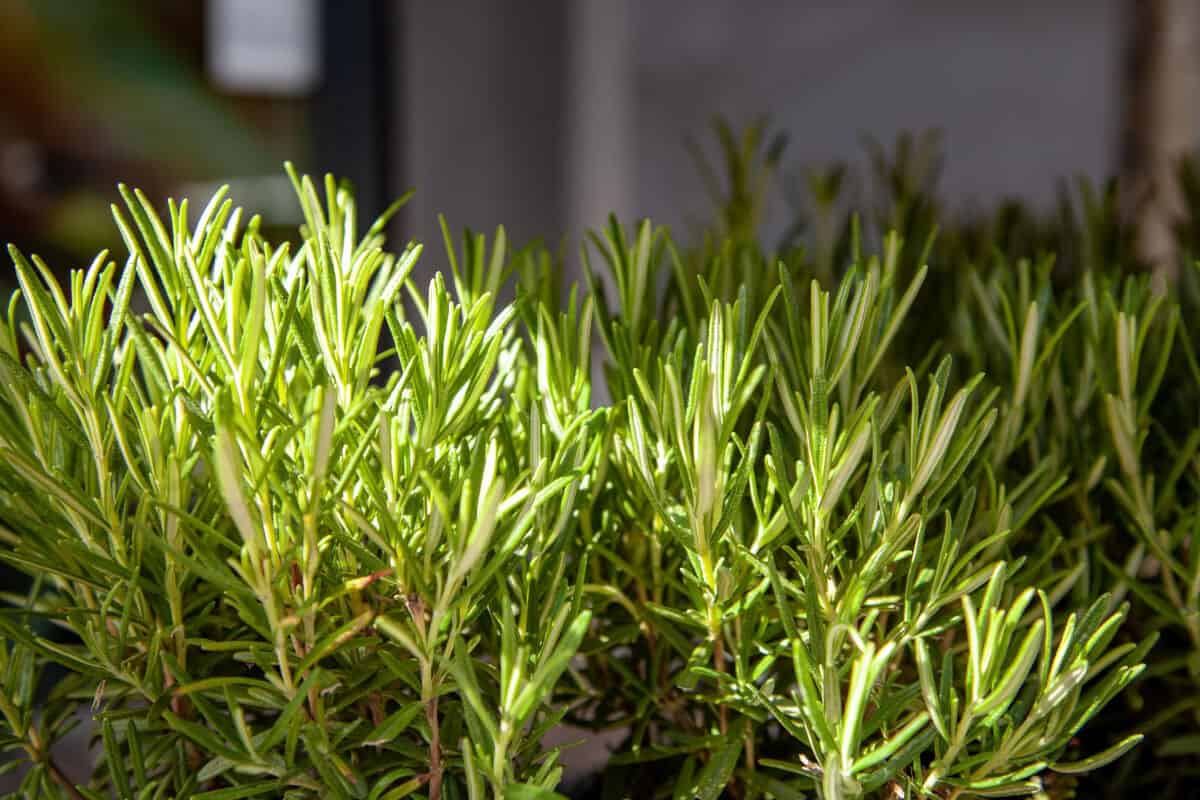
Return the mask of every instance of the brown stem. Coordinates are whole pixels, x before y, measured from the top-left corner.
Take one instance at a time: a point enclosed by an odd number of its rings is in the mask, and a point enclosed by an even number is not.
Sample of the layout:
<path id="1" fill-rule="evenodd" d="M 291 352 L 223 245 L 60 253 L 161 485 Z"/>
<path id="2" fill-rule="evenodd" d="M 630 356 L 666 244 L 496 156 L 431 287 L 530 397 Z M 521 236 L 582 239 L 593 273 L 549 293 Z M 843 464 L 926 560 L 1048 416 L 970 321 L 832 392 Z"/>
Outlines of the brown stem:
<path id="1" fill-rule="evenodd" d="M 309 688 L 306 699 L 307 707 L 307 712 L 309 719 L 319 722 L 319 702 L 320 694 L 318 686 L 314 685 Z M 293 650 L 301 662 L 304 660 L 310 651 L 309 647 L 298 637 L 294 634 L 290 634 L 289 638 L 292 644 Z"/>
<path id="2" fill-rule="evenodd" d="M 745 762 L 747 771 L 751 773 L 755 772 L 756 765 L 755 741 L 753 728 L 748 725 L 743 727 L 744 732 L 743 737 Z"/>
<path id="3" fill-rule="evenodd" d="M 172 692 L 170 704 L 173 713 L 182 719 L 189 720 L 192 714 L 191 707 L 186 696 Z M 203 757 L 195 744 L 189 740 L 185 744 L 185 752 L 187 756 L 190 768 L 194 771 L 199 770 L 203 763 Z M 176 684 L 174 677 L 164 662 L 163 666 L 164 682 L 164 689 L 171 690 Z"/>
<path id="4" fill-rule="evenodd" d="M 80 792 L 76 789 L 74 785 L 59 768 L 51 757 L 47 756 L 42 760 L 45 767 L 52 780 L 62 788 L 72 800 L 86 800 Z"/>
<path id="5" fill-rule="evenodd" d="M 722 675 L 726 674 L 723 635 L 719 624 L 714 632 L 714 650 L 713 657 L 715 670 Z M 718 709 L 720 730 L 723 736 L 728 736 L 729 731 L 727 706 L 722 701 Z M 731 777 L 727 788 L 734 800 L 739 800 L 742 796 L 741 787 L 736 778 Z"/>
<path id="6" fill-rule="evenodd" d="M 430 746 L 429 796 L 429 800 L 440 800 L 441 795 L 442 775 L 440 733 L 440 729 L 438 717 L 438 699 L 436 695 L 426 703 L 426 717 L 431 730 Z"/>
<path id="7" fill-rule="evenodd" d="M 722 675 L 725 674 L 723 638 L 718 630 L 714 640 L 714 652 L 713 657 L 715 670 Z M 728 721 L 727 708 L 723 702 L 719 706 L 719 724 L 722 735 L 728 735 Z"/>

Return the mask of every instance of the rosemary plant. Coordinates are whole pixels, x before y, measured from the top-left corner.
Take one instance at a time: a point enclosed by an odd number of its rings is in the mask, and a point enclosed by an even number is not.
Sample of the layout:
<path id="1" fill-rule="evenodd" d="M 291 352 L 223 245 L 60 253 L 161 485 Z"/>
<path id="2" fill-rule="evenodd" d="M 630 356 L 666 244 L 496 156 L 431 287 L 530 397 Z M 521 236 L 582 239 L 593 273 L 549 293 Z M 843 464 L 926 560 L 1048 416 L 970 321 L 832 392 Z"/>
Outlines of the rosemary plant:
<path id="1" fill-rule="evenodd" d="M 361 232 L 349 189 L 292 175 L 305 220 L 296 245 L 273 243 L 221 193 L 192 221 L 186 201 L 160 210 L 134 190 L 113 213 L 128 252 L 121 265 L 104 254 L 62 282 L 41 260 L 11 250 L 18 285 L 0 331 L 0 559 L 31 577 L 28 590 L 6 590 L 0 617 L 0 746 L 25 766 L 21 798 L 481 798 L 552 800 L 563 787 L 565 753 L 546 734 L 565 725 L 621 737 L 593 787 L 603 797 L 739 798 L 1070 797 L 1077 775 L 1106 766 L 1194 754 L 1200 650 L 1200 561 L 1192 537 L 1200 506 L 1194 393 L 1200 376 L 1181 304 L 1098 268 L 1062 285 L 1046 258 L 978 260 L 986 234 L 965 230 L 932 244 L 937 205 L 880 152 L 878 173 L 891 175 L 896 213 L 875 216 L 896 230 L 878 237 L 837 216 L 838 171 L 813 180 L 823 221 L 769 254 L 755 242 L 764 192 L 781 153 L 759 133 L 723 135 L 730 185 L 718 228 L 687 248 L 647 221 L 630 230 L 614 220 L 586 246 L 588 289 L 560 292 L 558 260 L 538 247 L 511 250 L 504 234 L 445 236 L 446 271 L 421 288 L 409 277 L 423 247 L 384 248 L 386 214 Z M 83 717 L 94 725 L 99 761 L 87 779 L 74 781 L 54 746 Z M 602 343 L 608 405 L 593 397 L 592 343 Z M 1138 709 L 1161 692 L 1177 693 L 1171 707 Z M 798 246 L 807 231 L 819 234 L 811 256 Z"/>
<path id="2" fill-rule="evenodd" d="M 431 796 L 539 796 L 560 778 L 555 755 L 539 749 L 539 735 L 563 714 L 550 700 L 589 623 L 577 575 L 586 561 L 574 549 L 576 495 L 587 490 L 605 412 L 592 410 L 570 359 L 579 351 L 544 334 L 535 344 L 559 369 L 537 371 L 533 339 L 516 331 L 513 309 L 495 309 L 495 282 L 507 260 L 502 230 L 487 255 L 473 238 L 452 263 L 453 292 L 440 276 L 422 293 L 407 278 L 421 247 L 384 254 L 379 219 L 359 239 L 351 196 L 329 181 L 324 204 L 309 179 L 295 181 L 306 219 L 301 247 L 272 246 L 219 194 L 190 227 L 187 204 L 172 205 L 164 222 L 141 194 L 124 192 L 127 207 L 114 213 L 130 253 L 123 270 L 101 257 L 62 288 L 45 265 L 13 251 L 20 287 L 3 330 L 3 558 L 36 577 L 27 596 L 8 598 L 3 706 L 7 746 L 22 746 L 33 765 L 22 785 L 22 795 L 177 797 L 305 796 L 395 798 L 420 790 Z M 91 786 L 70 786 L 51 754 L 83 692 L 103 735 L 102 763 Z M 38 715 L 31 706 L 37 669 L 52 660 L 71 670 Z M 31 634 L 29 620 L 47 616 L 74 634 L 67 644 Z M 130 306 L 136 285 L 150 309 L 141 315 Z M 400 301 L 409 292 L 417 329 Z M 539 310 L 552 326 L 558 313 Z"/>

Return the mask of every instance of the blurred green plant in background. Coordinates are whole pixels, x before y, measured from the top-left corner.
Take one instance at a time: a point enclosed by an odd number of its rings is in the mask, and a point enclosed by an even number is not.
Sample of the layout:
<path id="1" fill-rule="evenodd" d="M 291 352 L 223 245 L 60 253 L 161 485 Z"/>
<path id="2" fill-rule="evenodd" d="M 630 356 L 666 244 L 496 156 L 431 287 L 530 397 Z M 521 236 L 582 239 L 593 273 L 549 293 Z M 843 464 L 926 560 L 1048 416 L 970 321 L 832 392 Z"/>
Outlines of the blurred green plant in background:
<path id="1" fill-rule="evenodd" d="M 113 185 L 120 179 L 137 183 L 154 196 L 165 196 L 184 182 L 210 181 L 257 174 L 265 163 L 276 164 L 287 154 L 306 153 L 308 128 L 302 99 L 233 98 L 218 95 L 206 80 L 203 67 L 204 6 L 200 3 L 161 4 L 134 0 L 76 3 L 65 0 L 15 0 L 0 5 L 0 47 L 7 56 L 0 68 L 0 163 L 5 168 L 0 184 L 0 212 L 6 241 L 20 241 L 64 260 L 87 260 L 100 249 L 117 245 L 108 210 Z"/>

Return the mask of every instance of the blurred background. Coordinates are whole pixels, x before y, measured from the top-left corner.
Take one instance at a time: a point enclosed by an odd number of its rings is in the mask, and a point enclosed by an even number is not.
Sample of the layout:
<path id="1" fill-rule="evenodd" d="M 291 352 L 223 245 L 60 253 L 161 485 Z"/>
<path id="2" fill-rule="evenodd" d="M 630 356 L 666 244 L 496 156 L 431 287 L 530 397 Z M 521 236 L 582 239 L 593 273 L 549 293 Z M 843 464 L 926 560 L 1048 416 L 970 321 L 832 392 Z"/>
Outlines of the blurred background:
<path id="1" fill-rule="evenodd" d="M 87 264 L 102 247 L 124 256 L 108 211 L 119 181 L 141 188 L 157 202 L 186 197 L 200 204 L 222 183 L 282 237 L 301 219 L 281 164 L 287 159 L 310 173 L 332 172 L 353 182 L 366 218 L 411 187 L 418 193 L 392 224 L 391 235 L 434 242 L 418 272 L 427 276 L 444 265 L 435 215 L 444 211 L 453 227 L 489 229 L 502 222 L 518 244 L 540 236 L 550 245 L 570 244 L 613 211 L 626 221 L 645 215 L 685 233 L 713 213 L 687 139 L 712 147 L 711 122 L 721 116 L 737 127 L 764 116 L 789 138 L 768 235 L 788 228 L 790 198 L 802 191 L 807 168 L 867 161 L 870 141 L 892 143 L 901 132 L 938 131 L 941 197 L 951 208 L 987 210 L 1014 196 L 1038 209 L 1052 206 L 1062 177 L 1127 177 L 1151 262 L 1180 204 L 1167 179 L 1175 160 L 1200 144 L 1200 0 L 856 0 L 850 3 L 713 0 L 429 0 L 0 0 L 0 240 L 41 255 L 59 271 Z M 86 773 L 86 728 L 62 763 Z M 3 268 L 0 283 L 6 297 L 11 272 Z"/>
<path id="2" fill-rule="evenodd" d="M 438 241 L 435 214 L 444 211 L 454 227 L 490 228 L 502 221 L 517 242 L 540 236 L 552 245 L 616 212 L 624 219 L 646 215 L 683 230 L 712 211 L 684 138 L 707 140 L 711 119 L 720 114 L 737 126 L 766 113 L 774 129 L 789 133 L 783 194 L 807 166 L 864 159 L 863 136 L 890 143 L 899 131 L 939 130 L 945 159 L 940 186 L 947 202 L 983 210 L 1014 194 L 1035 205 L 1051 203 L 1058 178 L 1080 174 L 1100 178 L 1152 157 L 1156 149 L 1192 149 L 1200 115 L 1189 97 L 1195 85 L 1196 0 L 857 0 L 853 3 L 710 0 L 557 0 L 416 2 L 400 0 L 0 0 L 0 238 L 41 255 L 61 269 L 86 263 L 100 247 L 118 247 L 108 210 L 118 180 L 143 188 L 154 200 L 185 196 L 202 203 L 219 184 L 230 183 L 238 203 L 261 211 L 268 226 L 293 227 L 299 215 L 280 165 L 285 159 L 310 172 L 333 172 L 352 181 L 369 213 L 412 186 L 419 192 L 393 226 L 393 235 Z M 425 271 L 440 267 L 439 255 L 428 255 Z"/>

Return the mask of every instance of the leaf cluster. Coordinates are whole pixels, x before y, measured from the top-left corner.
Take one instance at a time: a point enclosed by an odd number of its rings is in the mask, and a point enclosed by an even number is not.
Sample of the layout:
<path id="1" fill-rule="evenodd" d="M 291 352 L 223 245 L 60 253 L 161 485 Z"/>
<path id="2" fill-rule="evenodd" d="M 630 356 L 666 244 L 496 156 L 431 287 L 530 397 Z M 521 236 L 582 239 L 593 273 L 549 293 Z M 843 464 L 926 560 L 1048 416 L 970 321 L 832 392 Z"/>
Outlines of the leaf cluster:
<path id="1" fill-rule="evenodd" d="M 305 220 L 296 244 L 271 242 L 221 193 L 192 222 L 186 201 L 160 210 L 134 190 L 113 213 L 128 253 L 121 267 L 104 254 L 62 282 L 41 260 L 11 251 L 19 284 L 0 332 L 0 559 L 31 577 L 27 591 L 6 591 L 0 617 L 0 747 L 22 755 L 22 797 L 553 798 L 562 787 L 563 753 L 546 735 L 566 727 L 620 738 L 596 787 L 605 797 L 787 798 L 1069 796 L 1077 774 L 1151 758 L 1164 765 L 1195 752 L 1200 672 L 1200 498 L 1194 388 L 1200 379 L 1187 312 L 1198 292 L 1156 295 L 1146 279 L 1118 274 L 1125 233 L 1101 207 L 1082 228 L 997 220 L 932 237 L 939 218 L 928 139 L 875 150 L 878 204 L 862 223 L 841 211 L 842 170 L 809 180 L 820 224 L 797 224 L 776 252 L 755 241 L 782 150 L 759 130 L 721 132 L 728 186 L 711 170 L 718 225 L 687 246 L 648 222 L 629 228 L 614 220 L 585 244 L 586 289 L 559 293 L 559 262 L 539 247 L 511 248 L 501 227 L 493 236 L 444 234 L 446 271 L 421 288 L 410 277 L 423 246 L 384 249 L 385 215 L 360 231 L 351 191 L 291 174 Z M 101 760 L 87 782 L 72 784 L 53 751 L 81 714 L 93 717 Z M 1082 257 L 1072 278 L 1057 273 L 1046 243 Z M 607 403 L 593 389 L 593 350 L 600 347 Z M 49 665 L 68 673 L 50 688 Z"/>

